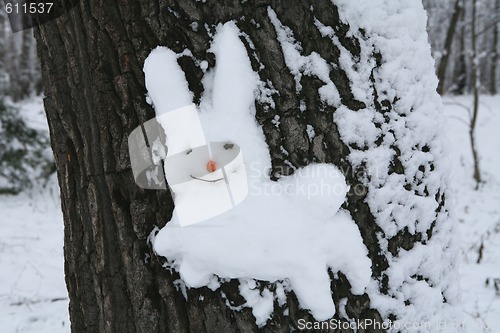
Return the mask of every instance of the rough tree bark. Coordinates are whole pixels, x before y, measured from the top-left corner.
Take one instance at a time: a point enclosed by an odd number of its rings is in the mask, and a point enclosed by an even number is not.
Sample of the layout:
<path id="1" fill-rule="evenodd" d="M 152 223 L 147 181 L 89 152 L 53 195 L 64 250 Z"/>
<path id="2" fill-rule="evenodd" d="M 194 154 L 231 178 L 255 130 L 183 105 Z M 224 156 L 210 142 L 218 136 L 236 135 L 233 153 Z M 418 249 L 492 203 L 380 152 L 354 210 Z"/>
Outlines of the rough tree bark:
<path id="1" fill-rule="evenodd" d="M 308 312 L 300 308 L 293 292 L 287 295 L 288 317 L 275 305 L 275 312 L 264 328 L 258 329 L 250 309 L 234 312 L 227 306 L 222 292 L 233 306 L 243 304 L 236 281 L 225 282 L 215 293 L 207 288 L 187 290 L 187 301 L 175 286 L 179 274 L 162 268 L 163 259 L 155 257 L 146 240 L 155 225 L 162 227 L 172 214 L 173 202 L 168 192 L 142 190 L 134 183 L 128 155 L 127 136 L 135 127 L 155 116 L 145 99 L 143 63 L 152 48 L 162 44 L 179 53 L 188 48 L 196 59 L 208 61 L 210 67 L 216 66 L 214 56 L 207 51 L 212 40 L 208 31 L 213 32 L 217 24 L 233 20 L 254 44 L 255 52 L 244 38 L 252 64 L 263 82 L 269 82 L 280 93 L 273 107 L 256 102 L 256 119 L 263 128 L 275 173 L 293 173 L 285 159 L 298 168 L 313 162 L 333 163 L 343 170 L 353 169 L 346 157 L 351 147 L 344 143 L 332 118 L 335 109 L 320 102 L 318 87 L 324 84 L 314 77 L 302 76 L 302 92 L 297 96 L 294 77 L 287 68 L 274 28 L 267 14 L 268 5 L 272 7 L 281 21 L 291 29 L 306 55 L 314 51 L 333 65 L 338 65 L 340 51 L 329 39 L 322 36 L 314 24 L 314 17 L 331 26 L 343 47 L 357 59 L 361 51 L 359 41 L 350 35 L 348 22 L 340 21 L 337 7 L 327 0 L 303 1 L 299 0 L 281 1 L 274 0 L 201 2 L 169 0 L 160 2 L 130 0 L 112 1 L 84 0 L 66 14 L 37 28 L 38 52 L 42 65 L 46 109 L 60 185 L 65 228 L 65 271 L 70 300 L 70 317 L 73 332 L 287 332 L 297 327 L 298 319 L 314 320 Z M 397 256 L 399 249 L 409 250 L 422 239 L 424 233 L 401 232 L 388 240 L 391 254 L 383 253 L 377 238 L 381 233 L 365 200 L 365 195 L 350 194 L 345 205 L 358 225 L 373 264 L 372 276 L 380 282 L 380 292 L 387 290 L 388 255 Z M 380 313 L 371 307 L 368 295 L 353 295 L 345 275 L 332 276 L 331 286 L 336 307 L 342 298 L 347 298 L 346 314 L 352 319 L 382 321 Z M 330 77 L 337 87 L 343 104 L 353 111 L 366 106 L 354 98 L 348 77 L 340 66 L 332 66 Z M 203 91 L 201 81 L 203 73 L 190 56 L 178 59 L 197 103 Z M 392 100 L 379 100 L 376 89 L 373 98 L 378 112 L 382 113 L 391 108 Z M 347 172 L 347 181 L 353 187 L 362 187 L 363 173 Z M 389 172 L 401 174 L 405 171 L 398 157 L 401 153 L 395 146 L 396 156 Z M 317 136 L 310 143 L 307 139 L 306 124 L 314 124 Z M 281 126 L 277 127 L 271 122 L 275 115 L 281 116 Z M 310 112 L 300 112 L 301 99 L 305 101 Z M 378 67 L 383 60 L 383 54 L 374 54 Z M 441 210 L 445 196 L 437 195 Z M 190 24 L 195 21 L 199 23 L 196 32 Z M 290 153 L 284 156 L 280 146 Z M 432 235 L 432 225 L 425 234 Z"/>

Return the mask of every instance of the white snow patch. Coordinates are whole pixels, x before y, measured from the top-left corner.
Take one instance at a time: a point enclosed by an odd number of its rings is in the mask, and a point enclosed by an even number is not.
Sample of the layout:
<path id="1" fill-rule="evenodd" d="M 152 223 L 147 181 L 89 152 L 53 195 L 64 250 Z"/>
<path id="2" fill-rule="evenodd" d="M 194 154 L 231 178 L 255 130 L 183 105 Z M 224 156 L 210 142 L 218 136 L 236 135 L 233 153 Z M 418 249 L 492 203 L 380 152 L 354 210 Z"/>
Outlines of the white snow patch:
<path id="1" fill-rule="evenodd" d="M 258 325 L 264 325 L 272 313 L 274 299 L 283 302 L 284 289 L 272 293 L 267 289 L 261 292 L 253 287 L 254 279 L 276 282 L 289 281 L 290 288 L 296 293 L 302 307 L 310 310 L 317 319 L 322 320 L 332 317 L 335 311 L 330 289 L 329 268 L 334 272 L 342 271 L 350 280 L 353 294 L 362 294 L 370 282 L 371 264 L 358 229 L 348 213 L 343 211 L 337 212 L 344 199 L 348 189 L 343 176 L 335 166 L 322 164 L 312 165 L 297 171 L 294 176 L 282 178 L 278 183 L 269 179 L 270 162 L 269 155 L 262 131 L 255 121 L 254 93 L 258 88 L 258 77 L 252 70 L 244 46 L 238 38 L 239 32 L 233 22 L 218 27 L 211 50 L 217 57 L 217 67 L 207 72 L 203 81 L 205 92 L 200 107 L 200 117 L 208 141 L 230 141 L 239 144 L 243 153 L 249 179 L 249 196 L 241 205 L 219 216 L 194 226 L 180 227 L 175 215 L 153 240 L 155 251 L 171 260 L 188 287 L 213 286 L 214 274 L 222 278 L 239 278 L 241 282 L 240 291 L 247 302 L 245 306 L 251 307 Z M 176 90 L 163 90 L 159 103 L 165 106 L 167 100 L 177 104 L 178 99 L 190 105 L 189 91 L 178 91 L 178 87 L 186 88 L 185 78 L 176 74 L 170 77 L 180 80 Z M 158 81 L 151 86 L 152 91 L 160 90 L 162 83 Z M 154 66 L 146 69 L 146 73 L 156 72 Z M 174 67 L 171 60 L 176 57 L 171 54 L 169 68 Z M 155 94 L 150 94 L 156 106 Z"/>
<path id="2" fill-rule="evenodd" d="M 158 47 L 153 50 L 145 61 L 144 66 L 144 71 L 146 75 L 145 81 L 146 87 L 148 91 L 148 95 L 153 102 L 157 115 L 192 104 L 192 94 L 189 90 L 185 75 L 181 68 L 177 64 L 177 57 L 174 52 L 165 47 Z"/>
<path id="3" fill-rule="evenodd" d="M 306 131 L 310 142 L 311 141 L 314 139 L 314 138 L 316 134 L 315 135 L 314 127 L 312 125 L 308 124 L 306 127 Z"/>
<path id="4" fill-rule="evenodd" d="M 58 195 L 59 191 L 55 174 L 49 180 L 46 189 L 35 188 L 32 193 L 22 193 L 16 196 L 0 195 L 0 261 L 1 265 L 0 274 L 0 322 L 2 332 L 20 332 L 61 333 L 70 331 L 70 325 L 68 311 L 68 298 L 64 278 L 63 239 L 63 224 Z M 32 104 L 37 107 L 36 111 L 42 110 L 41 98 Z"/>

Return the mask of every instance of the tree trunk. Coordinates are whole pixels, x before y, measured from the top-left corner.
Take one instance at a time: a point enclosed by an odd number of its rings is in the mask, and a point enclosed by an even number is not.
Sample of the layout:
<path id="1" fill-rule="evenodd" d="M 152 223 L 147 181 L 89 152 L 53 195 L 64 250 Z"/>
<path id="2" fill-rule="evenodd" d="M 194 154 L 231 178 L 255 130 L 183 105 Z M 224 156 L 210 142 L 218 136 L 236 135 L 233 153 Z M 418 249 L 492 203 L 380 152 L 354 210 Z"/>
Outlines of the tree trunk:
<path id="1" fill-rule="evenodd" d="M 7 70 L 5 62 L 6 58 L 7 40 L 6 36 L 7 36 L 6 30 L 7 22 L 7 14 L 0 10 L 0 104 L 3 100 L 4 95 L 8 92 L 9 84 L 7 75 Z"/>
<path id="2" fill-rule="evenodd" d="M 443 50 L 443 54 L 439 63 L 437 74 L 439 82 L 437 91 L 440 95 L 444 95 L 446 91 L 445 81 L 448 64 L 449 57 L 451 53 L 452 49 L 452 45 L 454 38 L 454 36 L 459 19 L 463 10 L 462 0 L 457 0 L 456 2 L 447 32 Z"/>
<path id="3" fill-rule="evenodd" d="M 454 83 L 452 87 L 453 87 L 453 93 L 456 95 L 462 95 L 466 92 L 467 84 L 467 74 L 466 51 L 466 32 L 465 34 L 466 26 L 466 19 L 465 10 L 463 10 L 461 16 L 460 42 L 457 59 L 455 63 L 455 66 L 453 74 L 453 79 Z"/>
<path id="4" fill-rule="evenodd" d="M 18 89 L 17 94 L 12 97 L 16 100 L 20 100 L 29 96 L 33 92 L 34 88 L 34 74 L 33 65 L 34 67 L 33 51 L 34 45 L 33 32 L 30 28 L 19 33 L 23 34 L 22 35 L 21 50 L 18 61 L 19 63 L 16 81 L 18 81 L 17 85 Z"/>
<path id="5" fill-rule="evenodd" d="M 7 28 L 7 15 L 2 10 L 0 13 L 0 70 L 3 71 L 5 70 L 5 63 L 4 65 L 5 57 L 5 51 L 7 48 L 6 37 L 7 35 L 6 30 L 7 32 L 6 26 Z"/>
<path id="6" fill-rule="evenodd" d="M 369 85 L 372 90 L 370 106 L 354 97 L 352 84 L 340 60 L 341 51 L 357 61 L 362 57 L 361 41 L 365 31 L 359 31 L 353 36 L 348 23 L 340 20 L 339 9 L 328 0 L 298 1 L 183 1 L 141 2 L 136 0 L 108 1 L 89 0 L 81 2 L 66 14 L 36 29 L 38 52 L 42 65 L 46 109 L 60 185 L 65 228 L 65 272 L 70 301 L 72 332 L 287 332 L 297 327 L 298 319 L 315 320 L 307 311 L 301 309 L 293 292 L 287 294 L 288 315 L 275 303 L 273 316 L 263 328 L 258 328 L 249 307 L 235 313 L 226 303 L 237 306 L 244 302 L 238 291 L 238 280 L 226 282 L 214 292 L 207 288 L 187 289 L 187 300 L 176 287 L 179 274 L 161 267 L 164 261 L 153 253 L 146 239 L 156 226 L 162 227 L 171 217 L 174 203 L 168 191 L 143 190 L 134 184 L 127 148 L 127 136 L 133 129 L 154 116 L 154 110 L 146 103 L 143 67 L 144 61 L 152 48 L 163 45 L 178 53 L 188 48 L 194 57 L 184 56 L 178 59 L 197 103 L 203 92 L 203 72 L 195 60 L 207 60 L 210 69 L 216 65 L 213 54 L 208 51 L 216 25 L 233 19 L 247 38 L 241 37 L 255 70 L 263 83 L 278 92 L 272 96 L 275 105 L 256 100 L 256 119 L 263 128 L 269 149 L 274 175 L 293 173 L 293 169 L 315 162 L 333 163 L 344 171 L 352 190 L 344 205 L 357 224 L 372 262 L 372 277 L 379 293 L 391 297 L 390 279 L 387 271 L 394 257 L 432 239 L 440 214 L 445 214 L 443 193 L 440 189 L 419 188 L 418 180 L 403 166 L 402 155 L 408 153 L 396 143 L 391 148 L 394 156 L 387 174 L 408 175 L 407 182 L 397 186 L 409 194 L 434 200 L 437 208 L 434 222 L 418 232 L 401 229 L 393 237 L 386 237 L 366 200 L 370 191 L 366 182 L 370 177 L 365 170 L 353 166 L 348 158 L 351 151 L 363 151 L 369 148 L 344 142 L 337 126 L 332 119 L 337 108 L 321 102 L 318 90 L 324 83 L 311 74 L 300 78 L 301 92 L 297 93 L 295 77 L 287 66 L 275 29 L 268 15 L 268 6 L 272 7 L 283 24 L 290 28 L 305 54 L 317 53 L 331 64 L 329 76 L 339 91 L 342 106 L 354 111 L 370 107 L 381 116 L 376 125 L 380 129 L 397 107 L 398 95 L 390 99 L 377 91 L 378 69 L 384 62 L 384 55 L 372 49 L 373 69 Z M 347 277 L 340 273 L 331 275 L 331 286 L 336 307 L 346 299 L 346 314 L 338 310 L 335 319 L 380 321 L 395 318 L 390 312 L 382 316 L 367 294 L 352 295 Z M 332 28 L 338 43 L 321 34 L 315 25 L 315 18 Z M 425 140 L 411 149 L 423 154 L 431 154 L 433 145 Z M 423 271 L 406 278 L 431 284 Z M 418 166 L 424 178 L 433 172 L 434 164 Z M 307 123 L 314 125 L 316 137 L 309 142 L 306 132 Z M 275 126 L 272 121 L 277 114 L 281 117 L 281 126 Z M 378 332 L 384 329 L 367 328 L 365 332 Z M 309 112 L 299 111 L 304 102 Z M 406 300 L 403 306 L 412 304 L 413 300 Z M 400 111 L 402 119 L 409 110 Z M 290 153 L 285 157 L 282 147 Z M 353 332 L 349 328 L 339 332 Z"/>
<path id="7" fill-rule="evenodd" d="M 476 147 L 475 138 L 475 132 L 479 109 L 479 95 L 481 83 L 480 76 L 480 54 L 478 53 L 476 28 L 477 10 L 477 1 L 473 0 L 472 5 L 471 37 L 472 48 L 472 52 L 471 56 L 472 60 L 472 78 L 473 100 L 473 108 L 470 123 L 469 133 L 474 165 L 473 177 L 476 183 L 476 189 L 479 188 L 481 181 L 481 176 L 479 164 L 479 158 Z"/>
<path id="8" fill-rule="evenodd" d="M 498 29 L 500 17 L 494 17 L 495 23 L 493 29 L 493 34 L 491 50 L 491 54 L 490 83 L 490 92 L 493 96 L 497 94 L 497 70 L 499 57 L 498 56 L 498 51 L 499 33 Z M 500 9 L 500 0 L 496 0 L 493 8 L 496 14 Z"/>

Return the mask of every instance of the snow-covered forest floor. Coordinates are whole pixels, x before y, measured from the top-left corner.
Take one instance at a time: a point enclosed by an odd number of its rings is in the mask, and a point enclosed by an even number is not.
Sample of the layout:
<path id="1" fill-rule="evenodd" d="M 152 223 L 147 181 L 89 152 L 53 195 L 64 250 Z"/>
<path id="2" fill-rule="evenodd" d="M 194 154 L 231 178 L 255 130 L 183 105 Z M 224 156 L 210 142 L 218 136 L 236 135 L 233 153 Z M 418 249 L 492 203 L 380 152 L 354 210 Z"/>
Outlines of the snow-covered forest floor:
<path id="1" fill-rule="evenodd" d="M 466 315 L 459 319 L 467 324 L 467 332 L 500 332 L 500 132 L 500 96 L 482 96 L 480 100 L 480 109 L 476 132 L 476 143 L 480 158 L 481 175 L 484 182 L 476 192 L 473 177 L 473 163 L 470 145 L 468 121 L 472 104 L 472 97 L 448 97 L 444 99 L 445 111 L 448 121 L 447 130 L 451 151 L 450 159 L 453 169 L 450 181 L 449 197 L 452 201 L 451 206 L 457 226 L 459 241 L 460 274 L 462 293 L 462 304 Z"/>
<path id="2" fill-rule="evenodd" d="M 20 332 L 31 332 L 44 333 L 69 332 L 68 299 L 64 278 L 63 245 L 63 225 L 57 181 L 54 173 L 44 187 L 40 186 L 28 193 L 24 192 L 16 196 L 0 195 L 0 333 Z M 43 112 L 42 99 L 36 98 L 18 104 L 21 114 L 30 126 L 48 131 L 47 123 Z"/>
<path id="3" fill-rule="evenodd" d="M 445 97 L 444 102 L 448 122 L 445 128 L 450 141 L 450 162 L 453 166 L 448 193 L 449 204 L 455 221 L 458 240 L 463 313 L 456 321 L 465 325 L 465 332 L 500 332 L 500 134 L 500 96 L 482 96 L 476 132 L 477 147 L 480 157 L 480 166 L 484 183 L 477 191 L 472 177 L 473 165 L 468 133 L 469 108 L 473 105 L 471 97 Z M 56 179 L 53 175 L 45 187 L 15 196 L 0 196 L 0 332 L 69 332 L 68 300 L 64 282 L 63 246 L 63 226 Z M 23 113 L 37 128 L 45 127 L 41 103 L 41 99 L 37 98 L 20 104 Z"/>

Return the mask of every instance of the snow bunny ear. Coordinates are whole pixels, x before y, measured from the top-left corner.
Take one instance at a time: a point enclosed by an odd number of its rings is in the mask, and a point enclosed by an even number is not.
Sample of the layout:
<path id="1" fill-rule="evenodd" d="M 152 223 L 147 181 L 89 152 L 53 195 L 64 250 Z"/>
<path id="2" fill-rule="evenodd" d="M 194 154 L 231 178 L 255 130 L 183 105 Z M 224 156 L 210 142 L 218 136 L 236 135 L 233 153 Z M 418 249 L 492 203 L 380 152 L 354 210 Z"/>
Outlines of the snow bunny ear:
<path id="1" fill-rule="evenodd" d="M 175 210 L 181 225 L 197 223 L 220 214 L 232 208 L 246 197 L 248 191 L 245 168 L 239 146 L 231 142 L 214 142 L 207 144 L 198 113 L 192 99 L 184 73 L 177 63 L 177 55 L 166 47 L 156 47 L 146 59 L 144 67 L 146 88 L 154 106 L 157 117 L 145 123 L 143 127 L 135 129 L 129 137 L 129 147 L 136 183 L 143 188 L 152 188 L 165 189 L 165 177 L 168 182 L 169 187 L 174 194 Z"/>
<path id="2" fill-rule="evenodd" d="M 175 121 L 164 120 L 161 124 L 158 117 L 150 120 L 134 130 L 128 137 L 130 158 L 135 181 L 140 188 L 151 189 L 167 189 L 166 185 L 161 160 L 165 159 L 168 151 L 167 137 L 165 133 L 169 132 L 169 137 L 172 137 L 170 154 L 182 149 L 183 146 L 198 145 L 198 146 L 206 144 L 199 120 L 196 124 L 197 117 L 191 110 L 192 124 L 198 125 L 195 132 L 199 134 L 196 141 L 183 144 L 182 137 L 175 134 L 175 128 L 168 128 L 169 124 L 175 125 Z M 168 48 L 162 47 L 157 47 L 149 55 L 144 64 L 145 82 L 149 97 L 154 106 L 157 115 L 166 114 L 170 111 L 192 104 L 192 96 L 189 92 L 188 85 L 183 72 L 178 66 L 176 54 Z M 185 137 L 192 138 L 190 135 Z M 175 149 L 176 142 L 178 147 Z"/>

